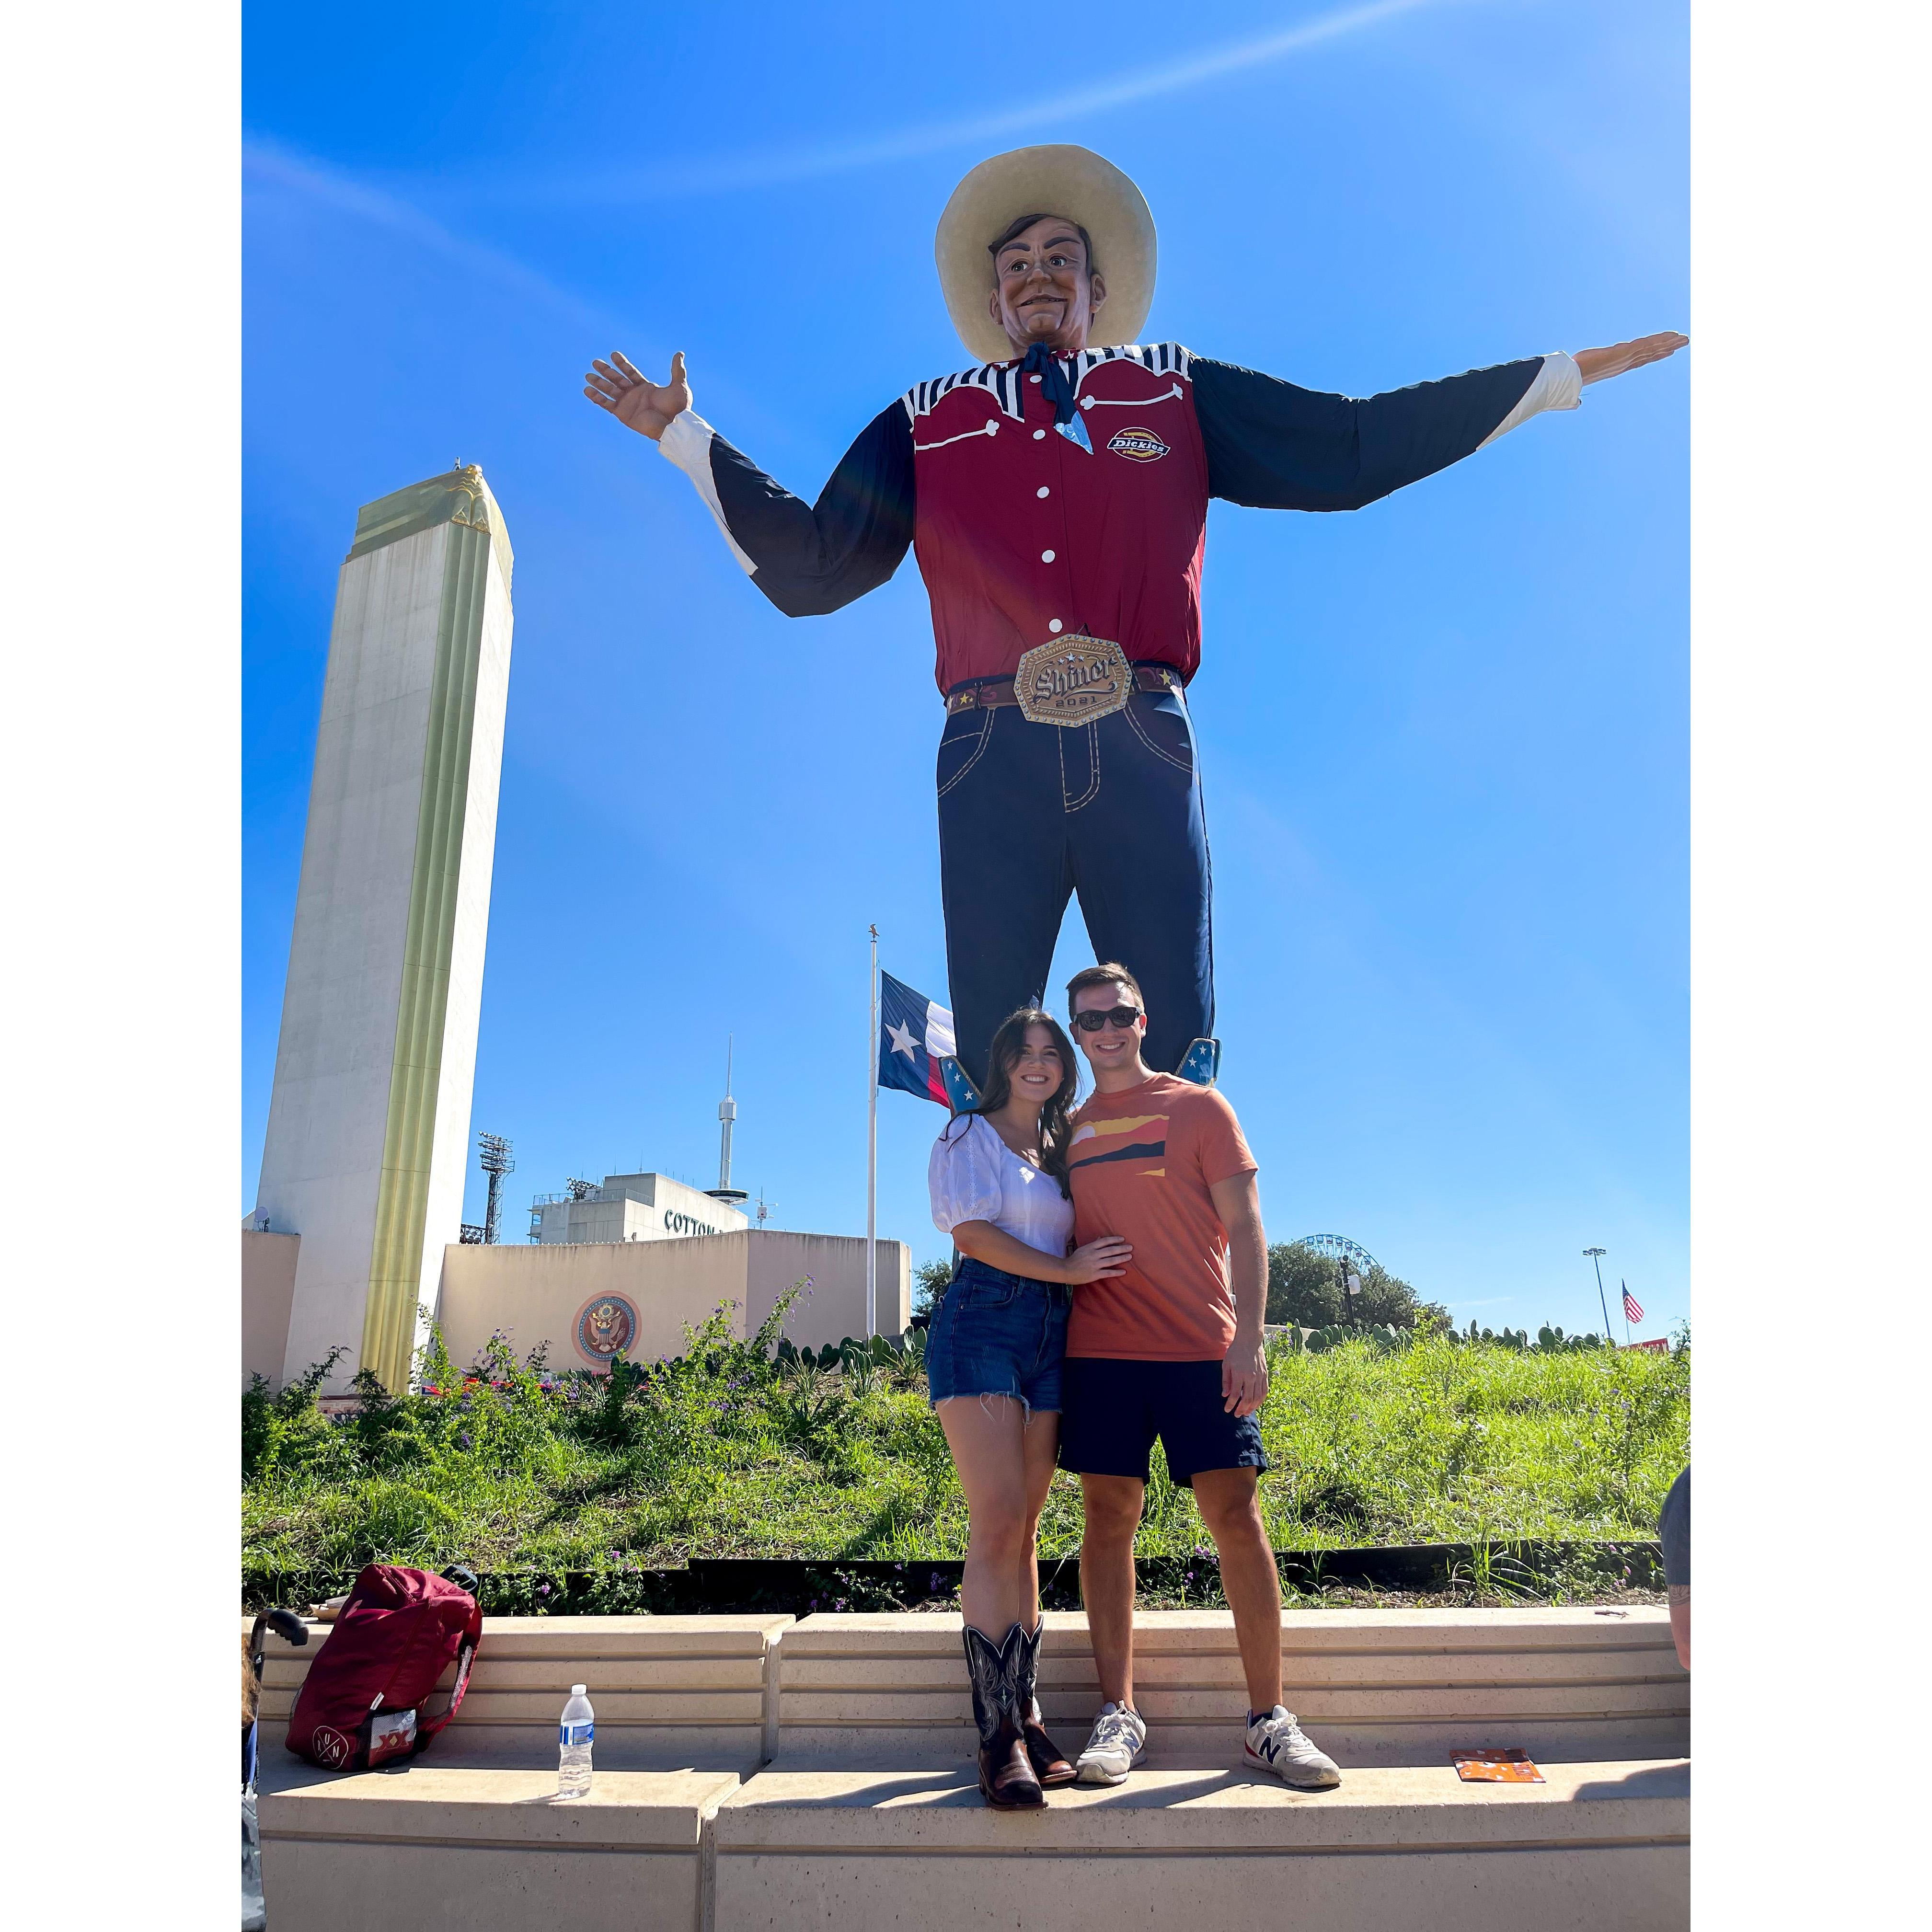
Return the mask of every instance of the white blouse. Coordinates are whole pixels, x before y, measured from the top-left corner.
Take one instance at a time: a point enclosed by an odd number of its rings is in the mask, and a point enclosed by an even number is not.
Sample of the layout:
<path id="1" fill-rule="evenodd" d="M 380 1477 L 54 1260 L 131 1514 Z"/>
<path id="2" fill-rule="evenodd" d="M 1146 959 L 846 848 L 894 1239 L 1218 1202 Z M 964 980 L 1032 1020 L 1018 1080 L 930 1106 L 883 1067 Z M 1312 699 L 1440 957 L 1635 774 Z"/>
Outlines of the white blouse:
<path id="1" fill-rule="evenodd" d="M 982 1115 L 970 1114 L 953 1119 L 934 1144 L 928 1165 L 928 1182 L 934 1226 L 948 1234 L 962 1222 L 986 1220 L 1036 1251 L 1064 1258 L 1074 1223 L 1074 1209 L 1054 1180 L 1013 1153 Z"/>

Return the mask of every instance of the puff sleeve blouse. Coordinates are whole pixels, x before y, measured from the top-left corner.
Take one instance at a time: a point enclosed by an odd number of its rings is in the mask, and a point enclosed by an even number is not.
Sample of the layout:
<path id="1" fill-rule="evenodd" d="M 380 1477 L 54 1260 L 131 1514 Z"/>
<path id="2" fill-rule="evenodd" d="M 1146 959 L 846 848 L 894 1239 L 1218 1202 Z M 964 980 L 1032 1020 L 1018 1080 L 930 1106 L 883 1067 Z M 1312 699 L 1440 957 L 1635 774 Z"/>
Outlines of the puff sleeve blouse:
<path id="1" fill-rule="evenodd" d="M 1030 1248 L 1058 1258 L 1064 1257 L 1073 1226 L 1074 1210 L 1054 1180 L 1013 1153 L 982 1116 L 967 1114 L 950 1122 L 935 1143 L 929 1162 L 928 1181 L 934 1225 L 948 1234 L 962 1222 L 986 1220 Z"/>

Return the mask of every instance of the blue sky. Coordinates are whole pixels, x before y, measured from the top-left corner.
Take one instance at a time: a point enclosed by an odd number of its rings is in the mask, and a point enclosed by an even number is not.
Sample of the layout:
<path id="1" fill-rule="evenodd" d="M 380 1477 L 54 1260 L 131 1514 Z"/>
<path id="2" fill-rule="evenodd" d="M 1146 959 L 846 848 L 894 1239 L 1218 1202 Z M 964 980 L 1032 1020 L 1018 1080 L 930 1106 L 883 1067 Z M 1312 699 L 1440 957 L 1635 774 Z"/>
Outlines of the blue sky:
<path id="1" fill-rule="evenodd" d="M 1418 4 L 1192 7 L 1120 5 L 1046 26 L 887 7 L 469 8 L 461 18 L 338 5 L 326 22 L 256 7 L 246 32 L 244 1207 L 251 1204 L 270 1084 L 334 580 L 357 505 L 462 459 L 484 466 L 517 548 L 516 633 L 473 1124 L 515 1140 L 511 1199 L 640 1164 L 710 1181 L 726 1034 L 737 1037 L 737 1174 L 788 1226 L 855 1233 L 864 1225 L 866 926 L 878 922 L 889 970 L 945 998 L 931 769 L 940 718 L 916 569 L 832 619 L 788 622 L 746 583 L 684 478 L 579 397 L 587 356 L 620 345 L 648 370 L 685 349 L 700 410 L 783 482 L 809 496 L 862 423 L 910 382 L 963 365 L 932 273 L 932 226 L 954 182 L 983 154 L 1035 140 L 1084 142 L 1137 178 L 1160 227 L 1161 271 L 1148 336 L 1354 394 L 1526 355 L 1688 325 L 1687 10 L 1640 0 L 1609 16 L 1539 0 L 1418 0 Z M 1209 524 L 1202 669 L 1192 690 L 1214 854 L 1222 1081 L 1257 1151 L 1270 1237 L 1346 1233 L 1466 1322 L 1597 1323 L 1589 1244 L 1643 1300 L 1653 1334 L 1688 1312 L 1688 356 L 1604 386 L 1447 473 L 1353 516 L 1300 517 L 1215 506 Z M 880 1231 L 935 1256 L 922 1177 L 938 1110 L 892 1094 L 880 1098 Z M 1088 957 L 1071 908 L 1054 980 Z"/>

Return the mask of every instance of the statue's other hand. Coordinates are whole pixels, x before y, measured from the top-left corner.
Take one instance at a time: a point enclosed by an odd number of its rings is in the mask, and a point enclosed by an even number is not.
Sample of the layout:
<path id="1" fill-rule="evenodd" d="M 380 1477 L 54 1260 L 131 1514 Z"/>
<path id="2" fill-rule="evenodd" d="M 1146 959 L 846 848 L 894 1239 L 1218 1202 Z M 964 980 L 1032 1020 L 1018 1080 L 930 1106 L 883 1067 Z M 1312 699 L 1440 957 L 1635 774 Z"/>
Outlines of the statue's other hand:
<path id="1" fill-rule="evenodd" d="M 640 374 L 621 351 L 614 351 L 611 362 L 594 358 L 592 369 L 586 374 L 584 395 L 630 428 L 656 441 L 661 438 L 674 417 L 692 405 L 682 352 L 674 354 L 669 381 L 663 386 L 654 384 Z"/>
<path id="2" fill-rule="evenodd" d="M 1632 369 L 1664 359 L 1688 344 L 1689 338 L 1680 333 L 1667 331 L 1611 346 L 1581 350 L 1574 356 L 1584 386 L 1621 374 Z"/>

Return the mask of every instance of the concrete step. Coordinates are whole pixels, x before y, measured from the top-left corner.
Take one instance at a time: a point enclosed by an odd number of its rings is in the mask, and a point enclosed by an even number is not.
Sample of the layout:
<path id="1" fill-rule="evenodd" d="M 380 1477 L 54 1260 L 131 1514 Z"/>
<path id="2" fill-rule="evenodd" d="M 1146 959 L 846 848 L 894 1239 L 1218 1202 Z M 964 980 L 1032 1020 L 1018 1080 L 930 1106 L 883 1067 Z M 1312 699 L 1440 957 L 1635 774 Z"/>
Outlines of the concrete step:
<path id="1" fill-rule="evenodd" d="M 703 1836 L 707 1822 L 739 1781 L 729 1774 L 630 1773 L 598 1769 L 589 1798 L 564 1804 L 555 1801 L 556 1771 L 462 1768 L 423 1760 L 401 1771 L 333 1778 L 304 1789 L 262 1795 L 260 1802 L 265 1896 L 275 1932 L 340 1932 L 344 1926 L 461 1928 L 464 1932 L 520 1932 L 554 1923 L 584 1932 L 619 1928 L 704 1932 L 711 1926 Z"/>
<path id="2" fill-rule="evenodd" d="M 614 1770 L 750 1772 L 776 1745 L 776 1677 L 769 1662 L 772 1645 L 793 1620 L 785 1614 L 732 1616 L 487 1617 L 468 1690 L 458 1715 L 431 1746 L 436 1763 L 478 1767 L 545 1765 L 554 1754 L 556 1725 L 572 1683 L 589 1684 L 598 1722 L 597 1763 Z M 308 1645 L 298 1648 L 268 1635 L 261 1699 L 262 1788 L 280 1790 L 314 1783 L 322 1775 L 286 1753 L 282 1738 L 298 1690 L 332 1626 L 310 1623 Z M 454 1684 L 454 1663 L 442 1674 L 445 1690 Z"/>
<path id="3" fill-rule="evenodd" d="M 1220 1769 L 1146 1769 L 1114 1790 L 1057 1791 L 1035 1812 L 997 1814 L 983 1807 L 970 1772 L 828 1769 L 779 1760 L 723 1801 L 708 1827 L 716 1858 L 715 1924 L 718 1927 L 863 1932 L 917 1924 L 943 1932 L 977 1932 L 1049 1923 L 1067 1932 L 1190 1926 L 1209 1910 L 1217 1923 L 1310 1923 L 1327 1932 L 1379 1932 L 1407 1922 L 1439 1932 L 1492 1932 L 1498 1924 L 1534 1925 L 1539 1932 L 1680 1932 L 1688 1923 L 1688 1765 L 1684 1762 L 1545 1764 L 1543 1786 L 1464 1785 L 1448 1766 L 1349 1771 L 1337 1791 L 1298 1794 L 1270 1780 Z"/>
<path id="4" fill-rule="evenodd" d="M 341 1778 L 289 1756 L 280 1724 L 327 1630 L 299 1652 L 270 1641 L 261 1762 L 266 1881 L 278 1932 L 346 1923 L 520 1927 L 563 1916 L 578 1928 L 928 1927 L 936 1932 L 1049 1923 L 1077 1928 L 1185 1925 L 1210 1896 L 1217 1916 L 1307 1910 L 1326 1932 L 1367 1932 L 1412 1918 L 1444 1932 L 1520 1922 L 1544 1932 L 1676 1932 L 1687 1922 L 1688 1680 L 1676 1666 L 1665 1612 L 1522 1611 L 1286 1612 L 1282 1634 L 1288 1701 L 1345 1771 L 1338 1792 L 1300 1795 L 1240 1768 L 1243 1685 L 1226 1612 L 1144 1612 L 1137 1624 L 1138 1698 L 1153 1727 L 1145 1766 L 1115 1790 L 1056 1792 L 1041 1812 L 1014 1816 L 986 1811 L 971 1778 L 972 1732 L 956 1616 L 488 1619 L 470 1692 L 458 1720 L 406 1769 Z M 1050 1615 L 1042 1653 L 1041 1702 L 1062 1745 L 1078 1750 L 1098 1696 L 1083 1616 Z M 554 1803 L 556 1715 L 572 1682 L 589 1683 L 598 1714 L 596 1780 L 588 1804 Z M 1522 1746 L 1545 1768 L 1543 1786 L 1462 1786 L 1445 1762 L 1454 1747 Z"/>
<path id="5" fill-rule="evenodd" d="M 1676 1663 L 1664 1608 L 1605 1615 L 1586 1608 L 1450 1612 L 1284 1612 L 1282 1643 L 1285 1700 L 1313 1739 L 1346 1767 L 1440 1765 L 1453 1748 L 1516 1745 L 1556 1762 L 1676 1758 L 1689 1750 L 1688 1678 Z M 793 1625 L 772 1656 L 778 1676 L 776 1754 L 826 1766 L 944 1768 L 970 1754 L 971 1715 L 956 1615 L 813 1615 Z M 1222 1766 L 1238 1753 L 1245 1694 L 1231 1616 L 1223 1611 L 1142 1612 L 1136 1620 L 1136 1691 L 1157 1763 Z M 1048 1613 L 1039 1692 L 1042 1714 L 1064 1746 L 1076 1750 L 1100 1700 L 1083 1614 Z"/>

